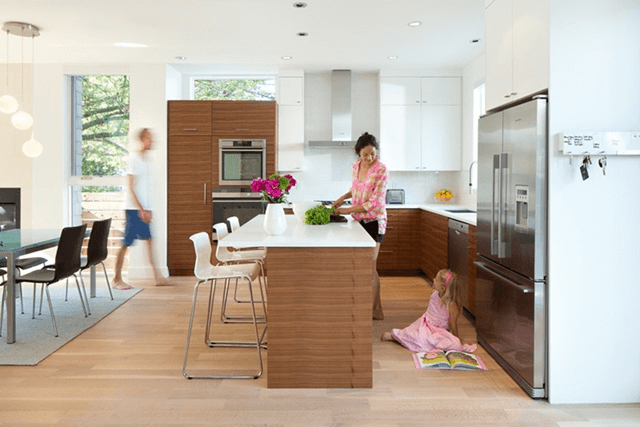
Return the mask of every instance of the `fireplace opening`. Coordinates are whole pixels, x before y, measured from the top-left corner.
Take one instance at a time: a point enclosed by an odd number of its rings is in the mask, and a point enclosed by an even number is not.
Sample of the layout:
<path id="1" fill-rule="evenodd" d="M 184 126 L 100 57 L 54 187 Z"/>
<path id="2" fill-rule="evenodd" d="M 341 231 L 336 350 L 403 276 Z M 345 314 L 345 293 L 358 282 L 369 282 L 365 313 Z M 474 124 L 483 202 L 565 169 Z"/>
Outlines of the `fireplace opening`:
<path id="1" fill-rule="evenodd" d="M 2 231 L 21 228 L 20 219 L 20 188 L 0 188 L 0 231 Z"/>

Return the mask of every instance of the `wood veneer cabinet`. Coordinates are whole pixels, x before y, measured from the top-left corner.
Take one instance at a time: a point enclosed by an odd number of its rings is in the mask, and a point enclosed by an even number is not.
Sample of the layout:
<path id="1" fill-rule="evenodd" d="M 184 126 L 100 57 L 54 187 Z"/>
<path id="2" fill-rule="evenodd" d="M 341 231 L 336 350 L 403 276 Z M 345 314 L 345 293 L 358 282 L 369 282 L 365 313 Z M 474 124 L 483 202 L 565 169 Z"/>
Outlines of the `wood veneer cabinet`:
<path id="1" fill-rule="evenodd" d="M 219 139 L 266 139 L 266 177 L 276 172 L 277 156 L 276 142 L 277 128 L 277 105 L 275 101 L 210 101 L 212 110 L 211 118 L 212 138 L 212 184 L 217 188 L 219 179 L 218 173 L 219 167 Z"/>
<path id="2" fill-rule="evenodd" d="M 169 135 L 210 136 L 212 123 L 211 120 L 211 101 L 168 101 L 168 125 Z"/>
<path id="3" fill-rule="evenodd" d="M 421 243 L 420 268 L 426 275 L 429 280 L 432 280 L 440 270 L 448 267 L 448 217 L 422 210 L 421 215 Z"/>
<path id="4" fill-rule="evenodd" d="M 383 272 L 392 274 L 402 271 L 417 271 L 418 267 L 418 258 L 416 248 L 418 247 L 420 234 L 417 232 L 420 228 L 420 210 L 416 209 L 387 209 L 388 221 L 384 242 L 382 243 L 378 257 L 377 268 Z"/>

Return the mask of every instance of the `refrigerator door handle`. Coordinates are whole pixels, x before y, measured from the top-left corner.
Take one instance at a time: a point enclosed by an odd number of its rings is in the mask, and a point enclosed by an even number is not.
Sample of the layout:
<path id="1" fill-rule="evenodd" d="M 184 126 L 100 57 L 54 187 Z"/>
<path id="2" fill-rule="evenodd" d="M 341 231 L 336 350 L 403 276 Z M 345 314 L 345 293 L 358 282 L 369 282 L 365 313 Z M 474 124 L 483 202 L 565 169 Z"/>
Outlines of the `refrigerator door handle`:
<path id="1" fill-rule="evenodd" d="M 508 194 L 508 153 L 500 153 L 500 194 L 499 196 L 500 200 L 499 217 L 498 240 L 498 258 L 507 258 L 506 249 L 506 230 L 507 224 L 508 202 L 507 198 Z"/>
<path id="2" fill-rule="evenodd" d="M 493 156 L 492 183 L 492 190 L 491 213 L 490 238 L 491 244 L 491 255 L 498 255 L 498 242 L 496 229 L 499 229 L 499 225 L 496 220 L 496 194 L 500 194 L 500 155 L 497 154 Z"/>
<path id="3" fill-rule="evenodd" d="M 478 268 L 501 280 L 504 283 L 508 284 L 522 293 L 533 293 L 535 289 L 529 286 L 524 286 L 512 281 L 499 273 L 492 270 L 487 264 L 482 262 L 477 261 L 473 263 Z"/>

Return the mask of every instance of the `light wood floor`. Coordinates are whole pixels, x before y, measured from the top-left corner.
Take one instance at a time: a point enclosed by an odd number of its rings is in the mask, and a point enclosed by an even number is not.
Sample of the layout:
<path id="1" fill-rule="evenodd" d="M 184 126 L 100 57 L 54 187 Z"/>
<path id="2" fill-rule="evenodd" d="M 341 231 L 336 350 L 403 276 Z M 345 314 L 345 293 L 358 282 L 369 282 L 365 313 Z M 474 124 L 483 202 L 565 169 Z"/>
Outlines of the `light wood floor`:
<path id="1" fill-rule="evenodd" d="M 548 426 L 579 427 L 640 425 L 640 405 L 550 405 L 545 401 L 530 399 L 481 347 L 477 352 L 490 368 L 487 372 L 437 371 L 415 370 L 409 351 L 393 343 L 377 340 L 382 331 L 407 325 L 423 313 L 430 290 L 422 277 L 382 277 L 384 321 L 374 321 L 373 389 L 266 389 L 266 374 L 257 380 L 186 380 L 181 373 L 194 278 L 172 278 L 173 287 L 148 287 L 119 309 L 35 367 L 0 367 L 0 426 L 396 426 Z M 215 350 L 201 348 L 202 322 L 198 322 L 192 344 L 194 363 L 220 368 L 251 369 L 255 361 L 254 351 L 245 349 Z M 475 331 L 468 319 L 462 319 L 460 327 L 462 338 L 475 343 Z M 224 326 L 227 330 L 247 326 Z M 99 295 L 107 292 L 101 287 Z"/>

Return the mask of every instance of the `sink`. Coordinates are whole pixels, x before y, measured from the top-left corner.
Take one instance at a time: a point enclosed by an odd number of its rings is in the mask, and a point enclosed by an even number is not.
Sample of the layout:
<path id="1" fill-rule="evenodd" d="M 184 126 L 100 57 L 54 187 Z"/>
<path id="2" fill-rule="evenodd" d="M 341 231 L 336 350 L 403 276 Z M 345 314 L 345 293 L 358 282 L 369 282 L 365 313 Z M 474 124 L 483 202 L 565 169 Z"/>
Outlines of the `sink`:
<path id="1" fill-rule="evenodd" d="M 476 213 L 476 211 L 467 209 L 444 209 L 448 212 L 453 213 Z"/>

